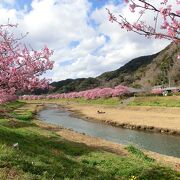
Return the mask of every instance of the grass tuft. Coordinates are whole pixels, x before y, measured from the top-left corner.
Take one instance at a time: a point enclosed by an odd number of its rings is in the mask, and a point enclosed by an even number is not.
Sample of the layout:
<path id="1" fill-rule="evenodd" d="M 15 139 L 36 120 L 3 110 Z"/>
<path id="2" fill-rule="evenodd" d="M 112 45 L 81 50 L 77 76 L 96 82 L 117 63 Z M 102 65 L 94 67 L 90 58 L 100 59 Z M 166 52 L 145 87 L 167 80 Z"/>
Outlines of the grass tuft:
<path id="1" fill-rule="evenodd" d="M 126 148 L 128 151 L 129 152 L 136 156 L 137 157 L 143 159 L 145 161 L 150 162 L 154 162 L 155 160 L 154 159 L 149 157 L 143 153 L 140 149 L 137 148 L 132 145 L 127 146 Z"/>
<path id="2" fill-rule="evenodd" d="M 29 111 L 28 112 L 24 112 L 20 114 L 16 112 L 14 112 L 12 113 L 13 117 L 19 120 L 26 121 L 30 121 L 33 117 L 33 113 Z"/>

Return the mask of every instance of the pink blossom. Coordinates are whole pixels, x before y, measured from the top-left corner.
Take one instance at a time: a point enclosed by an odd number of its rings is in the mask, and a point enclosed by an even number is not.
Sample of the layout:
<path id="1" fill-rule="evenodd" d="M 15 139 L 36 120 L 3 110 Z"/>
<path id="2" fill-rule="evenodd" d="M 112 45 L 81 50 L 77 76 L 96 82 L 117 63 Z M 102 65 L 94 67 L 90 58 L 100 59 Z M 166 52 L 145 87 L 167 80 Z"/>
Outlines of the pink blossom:
<path id="1" fill-rule="evenodd" d="M 180 10 L 178 10 L 177 9 L 176 14 L 180 14 Z"/>
<path id="2" fill-rule="evenodd" d="M 155 89 L 152 89 L 151 93 L 156 94 L 162 94 L 163 93 L 163 89 L 159 88 Z"/>
<path id="3" fill-rule="evenodd" d="M 46 71 L 52 69 L 54 63 L 50 59 L 53 52 L 49 50 L 46 46 L 40 51 L 30 50 L 18 40 L 14 35 L 10 33 L 11 28 L 16 28 L 16 25 L 6 24 L 8 25 L 0 25 L 0 39 L 1 37 L 0 46 L 0 95 L 0 102 L 3 103 L 11 100 L 16 98 L 15 94 L 24 92 L 28 91 L 32 91 L 37 88 L 48 88 L 48 79 L 41 79 L 39 76 L 43 74 Z"/>
<path id="4" fill-rule="evenodd" d="M 132 4 L 131 5 L 130 3 L 129 8 L 131 12 L 135 12 L 136 4 L 134 3 Z"/>
<path id="5" fill-rule="evenodd" d="M 96 88 L 88 90 L 77 92 L 64 93 L 60 94 L 42 95 L 38 96 L 34 95 L 27 95 L 19 96 L 19 99 L 26 100 L 46 99 L 55 99 L 70 98 L 68 99 L 74 98 L 78 98 L 93 99 L 104 98 L 113 97 L 117 97 L 125 94 L 129 94 L 130 93 L 128 89 L 128 87 L 120 85 L 113 88 Z"/>
<path id="6" fill-rule="evenodd" d="M 179 18 L 180 10 L 176 10 L 175 7 L 170 4 L 168 4 L 169 0 L 157 0 L 160 2 L 161 6 L 159 7 L 153 4 L 153 2 L 148 1 L 144 0 L 128 1 L 128 0 L 124 2 L 129 5 L 130 13 L 134 13 L 136 8 L 138 8 L 140 14 L 134 22 L 128 21 L 128 17 L 127 19 L 126 16 L 120 14 L 117 19 L 109 9 L 108 11 L 109 15 L 115 19 L 116 19 L 115 22 L 119 24 L 121 28 L 125 29 L 128 31 L 132 31 L 140 35 L 142 35 L 148 38 L 155 37 L 153 38 L 166 39 L 178 42 L 180 41 L 179 35 L 180 27 Z M 150 24 L 147 23 L 152 21 L 147 21 L 142 18 L 146 15 L 153 17 L 154 22 Z M 180 4 L 180 0 L 176 0 L 177 5 L 179 5 Z"/>

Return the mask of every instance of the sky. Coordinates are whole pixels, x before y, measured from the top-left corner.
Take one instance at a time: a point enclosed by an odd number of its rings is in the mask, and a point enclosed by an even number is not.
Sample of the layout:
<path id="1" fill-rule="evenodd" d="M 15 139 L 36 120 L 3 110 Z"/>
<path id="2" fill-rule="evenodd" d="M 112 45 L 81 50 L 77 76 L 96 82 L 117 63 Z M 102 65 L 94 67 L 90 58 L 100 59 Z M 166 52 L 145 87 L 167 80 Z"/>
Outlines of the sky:
<path id="1" fill-rule="evenodd" d="M 104 72 L 114 70 L 122 66 L 132 59 L 140 56 L 152 54 L 158 52 L 167 46 L 170 42 L 166 40 L 159 40 L 147 39 L 132 32 L 127 32 L 119 28 L 117 24 L 109 22 L 106 8 L 110 9 L 115 13 L 124 13 L 129 19 L 134 19 L 135 15 L 128 13 L 128 7 L 120 0 L 0 0 L 0 23 L 6 23 L 9 19 L 11 23 L 19 23 L 17 34 L 29 32 L 29 34 L 22 40 L 28 45 L 34 49 L 41 49 L 46 45 L 55 52 L 51 58 L 55 62 L 53 70 L 45 74 L 44 76 L 55 81 L 63 80 L 69 78 L 96 77 Z"/>

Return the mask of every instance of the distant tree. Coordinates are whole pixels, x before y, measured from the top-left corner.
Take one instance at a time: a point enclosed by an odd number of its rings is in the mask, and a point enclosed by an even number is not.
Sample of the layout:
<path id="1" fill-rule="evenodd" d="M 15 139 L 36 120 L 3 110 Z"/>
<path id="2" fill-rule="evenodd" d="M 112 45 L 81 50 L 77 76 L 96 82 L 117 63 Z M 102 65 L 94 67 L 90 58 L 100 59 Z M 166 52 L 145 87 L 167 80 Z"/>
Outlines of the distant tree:
<path id="1" fill-rule="evenodd" d="M 8 24 L 4 25 L 0 25 L 0 103 L 10 100 L 15 98 L 15 94 L 18 92 L 31 91 L 37 88 L 48 88 L 48 80 L 44 78 L 39 78 L 44 72 L 53 68 L 53 62 L 49 59 L 53 52 L 46 47 L 45 47 L 40 51 L 36 51 L 32 49 L 30 50 L 25 46 L 27 45 L 22 44 L 22 40 L 23 36 L 19 38 L 15 37 L 15 36 L 11 31 L 12 28 L 17 28 L 17 25 Z"/>
<path id="2" fill-rule="evenodd" d="M 129 88 L 125 86 L 119 85 L 114 88 L 96 88 L 88 90 L 76 92 L 63 93 L 59 94 L 41 95 L 40 96 L 34 95 L 26 95 L 18 97 L 21 99 L 27 100 L 44 99 L 54 99 L 71 98 L 79 98 L 92 99 L 105 98 L 114 97 L 118 97 L 124 95 L 130 94 Z"/>

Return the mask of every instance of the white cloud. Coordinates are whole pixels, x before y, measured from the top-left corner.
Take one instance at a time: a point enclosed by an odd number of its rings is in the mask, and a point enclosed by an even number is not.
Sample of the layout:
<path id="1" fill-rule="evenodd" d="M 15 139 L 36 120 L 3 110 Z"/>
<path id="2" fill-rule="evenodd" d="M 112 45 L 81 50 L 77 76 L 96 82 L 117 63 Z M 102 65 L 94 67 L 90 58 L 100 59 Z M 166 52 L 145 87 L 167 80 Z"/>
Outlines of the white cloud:
<path id="1" fill-rule="evenodd" d="M 111 4 L 104 7 L 93 12 L 91 18 L 95 20 L 99 25 L 97 29 L 100 32 L 108 36 L 110 40 L 109 42 L 105 44 L 103 48 L 99 52 L 103 53 L 107 60 L 105 62 L 109 64 L 114 63 L 120 64 L 118 65 L 123 64 L 129 60 L 138 56 L 150 54 L 155 53 L 159 51 L 166 46 L 169 42 L 165 40 L 161 40 L 147 39 L 144 37 L 132 32 L 128 32 L 124 30 L 120 29 L 119 25 L 115 23 L 107 22 L 108 16 L 106 11 L 105 10 L 106 7 L 116 14 L 117 18 L 118 17 L 118 13 L 122 11 L 128 19 L 132 19 L 136 20 L 138 16 L 134 14 L 128 13 L 129 12 L 128 7 L 124 7 L 123 5 L 118 6 L 114 6 Z"/>
<path id="2" fill-rule="evenodd" d="M 28 12 L 26 9 L 18 10 L 11 8 L 6 9 L 6 8 L 0 5 L 0 23 L 5 23 L 9 17 L 12 22 L 17 22 L 20 24 L 19 31 L 24 32 L 29 32 L 29 35 L 25 38 L 25 42 L 29 44 L 36 49 L 41 48 L 45 43 L 49 48 L 54 50 L 54 54 L 52 58 L 55 62 L 54 70 L 50 73 L 54 81 L 60 80 L 68 78 L 74 78 L 96 76 L 106 71 L 109 71 L 118 68 L 133 58 L 143 55 L 155 53 L 159 51 L 166 46 L 170 42 L 159 40 L 150 40 L 131 32 L 126 32 L 120 29 L 120 28 L 117 24 L 113 24 L 108 21 L 108 17 L 106 7 L 117 13 L 122 10 L 126 13 L 126 7 L 123 5 L 115 6 L 113 3 L 107 4 L 103 7 L 92 11 L 92 7 L 88 0 L 32 0 L 31 8 Z M 76 42 L 74 46 L 70 46 L 72 42 Z M 92 25 L 92 21 L 97 25 Z M 129 18 L 133 17 L 128 14 Z"/>

